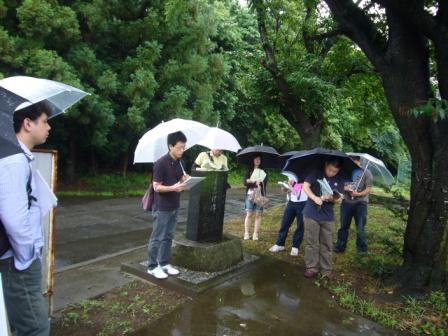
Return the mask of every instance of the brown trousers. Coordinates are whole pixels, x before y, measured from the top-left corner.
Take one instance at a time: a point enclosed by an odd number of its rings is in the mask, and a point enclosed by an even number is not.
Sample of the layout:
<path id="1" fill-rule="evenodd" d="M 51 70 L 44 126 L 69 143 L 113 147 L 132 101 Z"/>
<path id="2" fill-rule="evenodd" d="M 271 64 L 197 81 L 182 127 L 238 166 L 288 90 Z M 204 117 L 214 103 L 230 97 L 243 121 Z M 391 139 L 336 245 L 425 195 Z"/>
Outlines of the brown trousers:
<path id="1" fill-rule="evenodd" d="M 335 221 L 326 221 L 318 222 L 312 219 L 304 217 L 305 237 L 305 262 L 307 270 L 317 272 L 320 270 L 323 275 L 328 275 L 332 270 L 333 237 Z"/>

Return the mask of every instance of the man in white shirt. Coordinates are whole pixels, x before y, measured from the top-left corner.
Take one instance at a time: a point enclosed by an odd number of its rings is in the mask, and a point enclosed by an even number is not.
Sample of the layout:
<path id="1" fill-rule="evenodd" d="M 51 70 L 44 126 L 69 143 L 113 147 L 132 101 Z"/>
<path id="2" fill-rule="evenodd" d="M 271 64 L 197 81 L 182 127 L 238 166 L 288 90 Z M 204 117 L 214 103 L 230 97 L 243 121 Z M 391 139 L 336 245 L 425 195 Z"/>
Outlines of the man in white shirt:
<path id="1" fill-rule="evenodd" d="M 42 226 L 41 210 L 37 198 L 35 179 L 32 174 L 31 163 L 34 158 L 30 150 L 35 146 L 44 143 L 48 137 L 50 128 L 47 120 L 51 110 L 45 103 L 38 103 L 14 112 L 14 127 L 18 141 L 24 152 L 0 159 L 0 216 L 1 224 L 6 232 L 10 245 L 10 249 L 0 256 L 0 267 L 6 307 L 10 324 L 18 336 L 25 335 L 49 335 L 50 328 L 49 324 L 47 303 L 42 294 L 41 277 L 41 259 L 44 242 Z"/>

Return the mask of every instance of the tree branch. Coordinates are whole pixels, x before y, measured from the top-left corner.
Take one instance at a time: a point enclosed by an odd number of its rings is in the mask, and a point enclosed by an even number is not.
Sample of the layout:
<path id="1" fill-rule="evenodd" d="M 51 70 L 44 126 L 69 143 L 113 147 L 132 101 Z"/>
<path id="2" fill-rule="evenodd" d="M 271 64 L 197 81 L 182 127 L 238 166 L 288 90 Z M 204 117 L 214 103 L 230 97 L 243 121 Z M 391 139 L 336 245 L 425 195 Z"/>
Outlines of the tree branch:
<path id="1" fill-rule="evenodd" d="M 379 69 L 385 69 L 385 62 L 384 58 L 386 49 L 387 41 L 381 35 L 375 27 L 373 23 L 363 10 L 356 6 L 356 4 L 349 0 L 325 0 L 339 23 L 341 31 L 349 37 L 362 49 L 373 64 Z"/>
<path id="2" fill-rule="evenodd" d="M 425 36 L 432 40 L 433 40 L 437 34 L 438 30 L 436 19 L 433 15 L 424 10 L 424 2 L 421 0 L 373 0 L 387 10 L 392 10 L 394 14 L 400 16 L 411 24 L 418 28 Z M 441 4 L 447 1 L 440 1 L 440 5 Z M 438 15 L 440 14 L 440 7 Z"/>
<path id="3" fill-rule="evenodd" d="M 309 40 L 314 41 L 321 41 L 325 39 L 335 37 L 343 34 L 343 33 L 342 29 L 338 28 L 337 28 L 330 31 L 324 33 L 313 35 L 309 35 L 308 38 Z"/>

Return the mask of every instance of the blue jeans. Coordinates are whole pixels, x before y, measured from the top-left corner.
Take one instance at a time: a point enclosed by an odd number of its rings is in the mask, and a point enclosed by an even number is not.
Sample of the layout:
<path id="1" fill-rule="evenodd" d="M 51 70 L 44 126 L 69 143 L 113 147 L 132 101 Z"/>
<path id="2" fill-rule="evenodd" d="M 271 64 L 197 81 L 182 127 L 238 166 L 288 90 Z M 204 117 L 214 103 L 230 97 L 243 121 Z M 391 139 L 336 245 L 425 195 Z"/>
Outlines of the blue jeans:
<path id="1" fill-rule="evenodd" d="M 148 245 L 149 263 L 148 268 L 152 269 L 159 265 L 164 266 L 170 263 L 169 262 L 171 257 L 171 248 L 177 223 L 178 210 L 171 211 L 153 211 L 153 228 Z"/>
<path id="2" fill-rule="evenodd" d="M 10 258 L 0 261 L 0 270 L 2 277 L 2 281 L 5 303 L 11 329 L 16 331 L 18 336 L 26 335 L 27 336 L 48 336 L 50 332 L 50 326 L 48 316 L 48 305 L 47 300 L 43 297 L 42 292 L 41 280 L 42 274 L 41 262 L 38 258 L 30 265 L 28 269 L 21 271 L 15 270 L 13 258 Z"/>
<path id="3" fill-rule="evenodd" d="M 293 238 L 293 247 L 299 248 L 304 236 L 304 227 L 303 216 L 302 212 L 306 202 L 293 202 L 289 201 L 284 211 L 280 230 L 279 231 L 277 240 L 276 245 L 280 246 L 284 246 L 290 226 L 291 226 L 296 217 L 297 223 L 297 227 L 294 233 Z"/>
<path id="4" fill-rule="evenodd" d="M 350 227 L 352 219 L 353 217 L 355 219 L 357 238 L 356 243 L 358 252 L 367 252 L 368 247 L 366 241 L 365 232 L 365 228 L 367 221 L 367 203 L 363 202 L 351 203 L 343 201 L 341 205 L 340 218 L 341 226 L 338 232 L 338 238 L 335 249 L 341 252 L 345 251 Z"/>
<path id="5" fill-rule="evenodd" d="M 260 205 L 256 204 L 250 200 L 250 195 L 247 195 L 245 201 L 245 210 L 249 212 L 261 213 L 263 212 L 263 208 Z"/>

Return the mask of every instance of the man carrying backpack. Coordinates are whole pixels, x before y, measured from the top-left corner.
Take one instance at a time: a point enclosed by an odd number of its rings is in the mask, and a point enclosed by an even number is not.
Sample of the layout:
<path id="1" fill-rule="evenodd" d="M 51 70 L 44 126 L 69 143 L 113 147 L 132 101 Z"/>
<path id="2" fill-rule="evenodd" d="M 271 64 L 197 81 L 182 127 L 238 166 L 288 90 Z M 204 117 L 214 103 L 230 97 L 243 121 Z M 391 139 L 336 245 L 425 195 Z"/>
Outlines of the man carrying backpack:
<path id="1" fill-rule="evenodd" d="M 32 148 L 45 142 L 49 134 L 50 127 L 47 121 L 50 111 L 49 107 L 43 103 L 37 103 L 15 112 L 13 117 L 15 133 L 23 152 L 0 159 L 0 214 L 1 226 L 4 231 L 9 242 L 9 249 L 0 255 L 0 273 L 1 271 L 5 303 L 11 328 L 19 335 L 49 335 L 48 305 L 42 294 L 41 277 L 41 259 L 44 242 L 40 207 L 36 198 L 36 187 L 31 168 L 31 162 L 34 158 L 31 152 Z"/>

